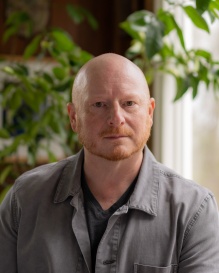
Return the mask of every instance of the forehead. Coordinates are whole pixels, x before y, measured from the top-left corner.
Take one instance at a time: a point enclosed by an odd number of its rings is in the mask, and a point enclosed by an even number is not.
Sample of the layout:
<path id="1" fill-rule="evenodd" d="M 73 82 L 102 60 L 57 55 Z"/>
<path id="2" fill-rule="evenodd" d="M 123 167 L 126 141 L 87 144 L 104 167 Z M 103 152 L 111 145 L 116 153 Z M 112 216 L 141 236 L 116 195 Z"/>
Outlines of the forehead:
<path id="1" fill-rule="evenodd" d="M 144 96 L 148 93 L 148 88 L 144 76 L 138 73 L 134 70 L 127 69 L 127 68 L 115 70 L 110 69 L 106 69 L 101 71 L 99 70 L 93 70 L 83 76 L 87 77 L 86 78 L 86 82 L 85 89 L 88 97 L 93 96 Z"/>
<path id="2" fill-rule="evenodd" d="M 101 59 L 96 58 L 82 68 L 76 77 L 73 87 L 73 99 L 76 103 L 80 101 L 81 102 L 91 98 L 97 97 L 102 98 L 117 98 L 117 97 L 121 98 L 129 96 L 133 96 L 143 98 L 149 98 L 149 91 L 147 83 L 144 75 L 138 67 L 131 62 L 126 60 L 125 58 L 107 58 Z"/>

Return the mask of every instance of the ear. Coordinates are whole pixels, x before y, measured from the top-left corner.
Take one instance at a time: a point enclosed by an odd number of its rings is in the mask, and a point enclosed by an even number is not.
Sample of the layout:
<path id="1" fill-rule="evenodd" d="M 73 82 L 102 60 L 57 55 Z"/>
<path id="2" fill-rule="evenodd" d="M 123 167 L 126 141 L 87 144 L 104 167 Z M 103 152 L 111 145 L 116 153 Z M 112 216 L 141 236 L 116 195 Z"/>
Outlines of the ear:
<path id="1" fill-rule="evenodd" d="M 155 99 L 154 98 L 150 98 L 149 103 L 148 111 L 149 117 L 151 121 L 151 127 L 153 124 L 153 115 L 155 107 Z"/>
<path id="2" fill-rule="evenodd" d="M 69 102 L 67 105 L 67 108 L 70 121 L 71 127 L 74 132 L 77 132 L 77 125 L 76 127 L 77 121 L 77 115 L 75 109 L 75 107 L 73 103 Z"/>

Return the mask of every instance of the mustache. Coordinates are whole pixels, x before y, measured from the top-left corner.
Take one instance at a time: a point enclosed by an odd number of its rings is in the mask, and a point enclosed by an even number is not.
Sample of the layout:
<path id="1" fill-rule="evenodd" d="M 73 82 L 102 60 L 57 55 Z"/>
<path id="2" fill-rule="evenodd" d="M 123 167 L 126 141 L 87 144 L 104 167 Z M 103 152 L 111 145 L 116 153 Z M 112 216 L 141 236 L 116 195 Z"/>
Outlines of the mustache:
<path id="1" fill-rule="evenodd" d="M 100 137 L 106 137 L 112 135 L 118 135 L 131 136 L 132 134 L 131 130 L 130 130 L 126 128 L 109 128 L 105 130 L 100 133 Z"/>

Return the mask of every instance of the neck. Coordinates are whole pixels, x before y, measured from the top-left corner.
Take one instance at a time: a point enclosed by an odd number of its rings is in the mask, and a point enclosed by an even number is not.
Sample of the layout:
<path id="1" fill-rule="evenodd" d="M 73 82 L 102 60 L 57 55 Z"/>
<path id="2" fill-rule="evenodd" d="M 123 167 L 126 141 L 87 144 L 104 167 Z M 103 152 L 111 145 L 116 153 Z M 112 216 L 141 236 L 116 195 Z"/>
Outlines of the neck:
<path id="1" fill-rule="evenodd" d="M 107 209 L 117 201 L 128 188 L 134 180 L 138 173 L 140 169 L 143 157 L 143 152 L 139 151 L 128 158 L 120 161 L 110 161 L 94 155 L 90 153 L 85 149 L 84 167 L 84 171 L 87 183 L 92 193 L 95 197 L 103 209 Z"/>

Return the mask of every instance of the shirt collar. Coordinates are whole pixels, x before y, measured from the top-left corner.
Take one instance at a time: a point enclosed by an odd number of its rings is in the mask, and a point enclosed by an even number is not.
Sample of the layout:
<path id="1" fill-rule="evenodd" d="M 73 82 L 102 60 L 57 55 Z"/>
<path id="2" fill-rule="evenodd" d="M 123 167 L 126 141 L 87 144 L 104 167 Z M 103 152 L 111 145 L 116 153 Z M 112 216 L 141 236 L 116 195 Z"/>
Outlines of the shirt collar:
<path id="1" fill-rule="evenodd" d="M 80 152 L 75 155 L 65 159 L 66 163 L 61 175 L 56 191 L 55 195 L 54 200 L 55 203 L 59 203 L 65 201 L 69 196 L 73 196 L 77 194 L 81 189 L 81 172 L 83 165 L 84 153 L 83 148 Z"/>
<path id="2" fill-rule="evenodd" d="M 154 157 L 150 151 L 146 146 L 144 150 L 144 155 L 142 165 L 139 173 L 137 182 L 134 190 L 129 200 L 128 204 L 128 208 L 141 210 L 149 214 L 156 216 L 157 214 L 158 195 L 159 187 L 159 173 L 158 164 Z M 65 201 L 69 196 L 73 196 L 72 197 L 81 191 L 81 171 L 83 166 L 84 152 L 83 148 L 79 153 L 64 160 L 67 161 L 66 162 L 59 181 L 56 191 L 54 199 L 54 203 L 59 203 Z"/>
<path id="3" fill-rule="evenodd" d="M 144 155 L 142 164 L 138 177 L 137 183 L 133 193 L 130 198 L 128 207 L 131 208 L 141 210 L 155 216 L 157 216 L 158 203 L 159 181 L 159 171 L 158 164 L 154 157 L 150 151 L 146 146 L 144 150 Z"/>

